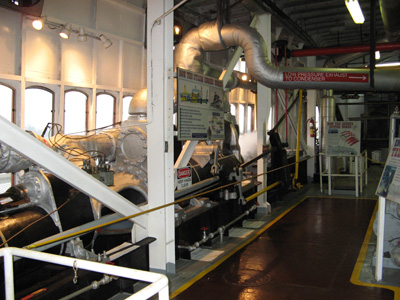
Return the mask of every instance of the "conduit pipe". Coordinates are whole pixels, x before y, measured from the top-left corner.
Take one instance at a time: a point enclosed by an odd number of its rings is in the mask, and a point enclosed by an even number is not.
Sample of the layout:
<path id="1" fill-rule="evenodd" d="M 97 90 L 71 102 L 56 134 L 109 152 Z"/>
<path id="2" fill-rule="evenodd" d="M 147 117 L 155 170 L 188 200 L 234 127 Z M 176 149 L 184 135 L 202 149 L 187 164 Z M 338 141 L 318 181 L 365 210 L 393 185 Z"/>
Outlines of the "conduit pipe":
<path id="1" fill-rule="evenodd" d="M 248 215 L 257 208 L 257 205 L 253 205 L 250 209 L 247 210 L 242 214 L 224 226 L 219 227 L 216 231 L 212 232 L 207 235 L 204 235 L 203 239 L 193 244 L 188 246 L 178 245 L 178 249 L 185 249 L 191 252 L 198 248 L 203 244 L 212 239 L 219 234 L 222 242 L 223 234 L 226 229 L 244 217 Z"/>
<path id="2" fill-rule="evenodd" d="M 295 50 L 290 50 L 290 57 L 301 57 L 312 56 L 329 55 L 344 54 L 353 53 L 370 52 L 370 45 L 355 45 L 353 46 L 332 47 L 322 48 L 307 49 Z M 377 43 L 376 46 L 376 51 L 391 51 L 400 50 L 400 43 Z"/>
<path id="3" fill-rule="evenodd" d="M 301 124 L 302 108 L 302 104 L 303 92 L 300 88 L 299 95 L 299 100 L 298 119 L 297 133 L 296 152 L 296 157 L 295 174 L 294 176 L 292 185 L 294 189 L 300 188 L 303 186 L 298 182 L 299 172 L 299 164 L 300 144 L 300 139 L 302 130 L 301 129 Z"/>
<path id="4" fill-rule="evenodd" d="M 259 191 L 253 194 L 246 198 L 245 199 L 246 202 L 248 202 L 256 198 L 260 195 L 270 190 L 280 184 L 282 183 L 279 181 L 276 182 Z"/>
<path id="5" fill-rule="evenodd" d="M 253 28 L 237 24 L 228 24 L 223 26 L 219 32 L 216 22 L 208 22 L 194 29 L 190 30 L 176 47 L 175 52 L 175 66 L 193 71 L 194 72 L 203 73 L 202 61 L 204 51 L 216 51 L 238 46 L 243 48 L 249 72 L 258 82 L 270 88 L 286 89 L 325 89 L 359 91 L 368 91 L 373 90 L 370 86 L 369 69 L 310 68 L 282 68 L 274 66 L 267 57 L 267 49 L 264 41 L 260 34 Z M 400 91 L 400 71 L 394 70 L 375 70 L 375 90 L 382 91 Z"/>

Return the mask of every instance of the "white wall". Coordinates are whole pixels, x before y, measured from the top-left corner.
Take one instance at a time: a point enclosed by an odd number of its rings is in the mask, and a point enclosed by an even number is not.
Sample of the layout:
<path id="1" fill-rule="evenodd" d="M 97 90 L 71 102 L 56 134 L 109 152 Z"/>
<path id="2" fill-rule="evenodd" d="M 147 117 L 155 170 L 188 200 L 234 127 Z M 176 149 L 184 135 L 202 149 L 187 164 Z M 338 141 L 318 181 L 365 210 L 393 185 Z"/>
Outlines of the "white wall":
<path id="1" fill-rule="evenodd" d="M 13 87 L 16 93 L 17 124 L 23 127 L 24 113 L 24 91 L 26 87 L 33 85 L 45 86 L 56 92 L 55 106 L 58 111 L 55 114 L 55 122 L 63 123 L 63 95 L 64 91 L 71 88 L 84 89 L 89 95 L 89 114 L 95 114 L 95 97 L 98 92 L 109 92 L 115 95 L 117 99 L 117 107 L 122 108 L 121 102 L 124 95 L 132 95 L 146 85 L 146 51 L 144 47 L 145 35 L 145 1 L 137 0 L 120 1 L 116 0 L 45 0 L 42 15 L 49 21 L 61 24 L 70 23 L 75 31 L 84 26 L 86 33 L 96 36 L 103 34 L 113 42 L 112 46 L 106 49 L 98 39 L 88 37 L 87 42 L 77 42 L 77 34 L 73 33 L 67 41 L 58 37 L 59 29 L 50 25 L 44 27 L 40 32 L 31 27 L 32 17 L 9 9 L 0 8 L 0 54 L 2 58 L 0 62 L 0 83 L 5 83 Z M 89 130 L 94 126 L 94 117 L 90 116 Z M 117 113 L 117 121 L 121 119 L 121 109 Z"/>

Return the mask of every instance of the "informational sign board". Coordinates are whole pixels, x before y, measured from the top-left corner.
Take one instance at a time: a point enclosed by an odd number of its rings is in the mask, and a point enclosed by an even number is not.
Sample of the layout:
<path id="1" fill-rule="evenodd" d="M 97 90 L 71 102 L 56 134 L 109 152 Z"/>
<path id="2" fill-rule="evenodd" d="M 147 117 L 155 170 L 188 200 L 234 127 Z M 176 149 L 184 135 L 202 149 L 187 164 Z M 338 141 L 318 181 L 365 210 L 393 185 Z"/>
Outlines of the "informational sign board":
<path id="1" fill-rule="evenodd" d="M 360 154 L 361 125 L 360 121 L 349 122 L 347 121 L 340 122 L 327 122 L 327 139 L 326 143 L 327 145 L 326 149 L 327 154 L 332 155 L 356 155 Z"/>
<path id="2" fill-rule="evenodd" d="M 176 171 L 177 181 L 177 185 L 176 185 L 178 190 L 183 188 L 190 187 L 192 184 L 192 171 L 191 167 L 187 166 L 189 167 L 178 168 Z"/>
<path id="3" fill-rule="evenodd" d="M 393 143 L 380 180 L 376 193 L 376 195 L 380 196 L 400 204 L 400 139 L 396 138 Z"/>
<path id="4" fill-rule="evenodd" d="M 224 122 L 223 99 L 223 94 L 222 81 L 206 76 L 178 68 L 177 73 L 178 85 L 177 89 L 178 117 L 178 140 L 219 140 L 224 138 Z"/>
<path id="5" fill-rule="evenodd" d="M 326 72 L 283 72 L 283 81 L 291 81 L 324 82 L 354 82 L 369 83 L 369 74 L 348 73 Z"/>

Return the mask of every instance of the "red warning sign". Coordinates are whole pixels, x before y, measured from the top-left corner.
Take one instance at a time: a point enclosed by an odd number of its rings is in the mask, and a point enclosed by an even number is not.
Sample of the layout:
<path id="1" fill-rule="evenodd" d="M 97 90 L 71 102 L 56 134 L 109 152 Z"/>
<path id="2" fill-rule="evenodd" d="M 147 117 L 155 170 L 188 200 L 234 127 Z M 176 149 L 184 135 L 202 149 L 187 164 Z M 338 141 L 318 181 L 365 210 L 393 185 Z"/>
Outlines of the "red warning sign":
<path id="1" fill-rule="evenodd" d="M 350 73 L 326 72 L 283 72 L 283 81 L 301 81 L 308 82 L 312 81 L 317 82 L 354 82 L 369 83 L 369 75 L 367 74 Z"/>

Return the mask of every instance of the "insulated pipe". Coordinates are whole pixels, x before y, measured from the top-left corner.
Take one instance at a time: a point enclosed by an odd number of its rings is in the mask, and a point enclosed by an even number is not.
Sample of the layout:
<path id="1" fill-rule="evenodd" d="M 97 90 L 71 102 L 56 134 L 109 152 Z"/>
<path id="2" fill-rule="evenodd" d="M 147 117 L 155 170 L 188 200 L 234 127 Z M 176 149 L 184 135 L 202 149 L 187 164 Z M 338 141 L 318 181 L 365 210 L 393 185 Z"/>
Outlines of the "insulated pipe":
<path id="1" fill-rule="evenodd" d="M 370 52 L 370 45 L 355 45 L 353 46 L 332 47 L 322 48 L 307 49 L 295 50 L 291 50 L 290 53 L 291 57 L 303 57 L 310 56 L 329 55 L 344 54 L 353 53 Z M 400 43 L 377 43 L 376 46 L 376 51 L 391 51 L 400 50 Z"/>
<path id="2" fill-rule="evenodd" d="M 218 32 L 218 26 L 213 22 L 203 24 L 197 28 L 193 29 L 186 34 L 184 38 L 184 42 L 177 45 L 175 52 L 175 66 L 201 73 L 202 69 L 201 65 L 204 51 L 216 51 L 231 47 L 241 46 L 244 51 L 249 72 L 258 82 L 270 88 L 286 89 L 331 89 L 368 91 L 373 90 L 370 86 L 370 78 L 368 69 L 311 68 L 285 68 L 275 67 L 267 58 L 267 49 L 263 39 L 256 29 L 247 26 L 227 24 Z M 394 70 L 375 70 L 375 90 L 388 91 L 400 91 L 400 71 Z"/>
<path id="3" fill-rule="evenodd" d="M 321 113 L 321 123 L 320 121 L 321 126 L 322 138 L 321 142 L 322 152 L 326 151 L 326 142 L 328 130 L 327 125 L 328 121 L 329 122 L 335 121 L 336 111 L 336 101 L 333 95 L 333 91 L 331 90 L 326 90 L 321 100 L 321 104 L 322 108 Z"/>

